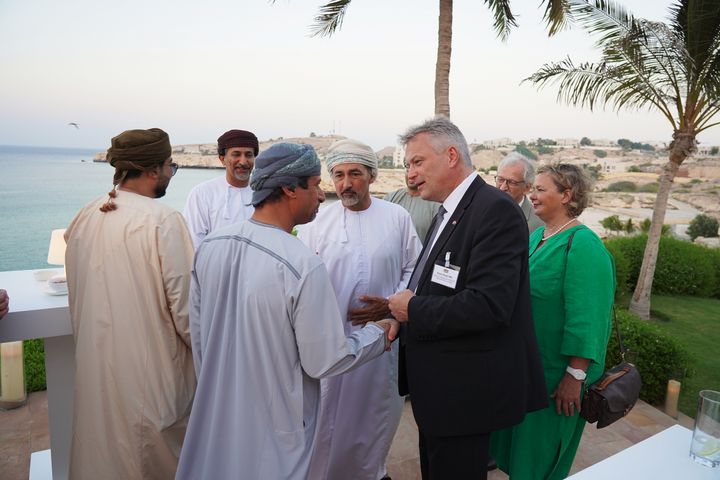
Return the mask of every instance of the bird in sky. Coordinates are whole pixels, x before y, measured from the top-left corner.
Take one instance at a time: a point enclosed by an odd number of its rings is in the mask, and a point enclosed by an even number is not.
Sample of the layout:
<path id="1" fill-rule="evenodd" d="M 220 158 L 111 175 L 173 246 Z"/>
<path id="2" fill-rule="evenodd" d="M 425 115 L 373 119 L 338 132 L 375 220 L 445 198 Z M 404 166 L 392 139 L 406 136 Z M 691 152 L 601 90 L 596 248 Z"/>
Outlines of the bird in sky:
<path id="1" fill-rule="evenodd" d="M 74 122 L 70 122 L 69 124 L 68 122 L 68 125 L 72 125 L 73 126 L 77 129 L 79 129 L 79 125 L 78 124 Z"/>

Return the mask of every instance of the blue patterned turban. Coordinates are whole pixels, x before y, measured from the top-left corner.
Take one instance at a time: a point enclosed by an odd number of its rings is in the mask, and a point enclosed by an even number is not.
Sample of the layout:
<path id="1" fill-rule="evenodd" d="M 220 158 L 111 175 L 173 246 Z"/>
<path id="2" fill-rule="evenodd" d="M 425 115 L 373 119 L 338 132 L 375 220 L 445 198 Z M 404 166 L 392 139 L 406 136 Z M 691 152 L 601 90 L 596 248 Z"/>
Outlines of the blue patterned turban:
<path id="1" fill-rule="evenodd" d="M 321 171 L 320 161 L 313 147 L 305 144 L 280 143 L 272 146 L 264 151 L 256 158 L 255 165 L 251 178 L 250 185 L 253 191 L 252 205 L 256 206 L 264 200 L 278 187 L 296 187 L 300 178 L 320 175 Z"/>

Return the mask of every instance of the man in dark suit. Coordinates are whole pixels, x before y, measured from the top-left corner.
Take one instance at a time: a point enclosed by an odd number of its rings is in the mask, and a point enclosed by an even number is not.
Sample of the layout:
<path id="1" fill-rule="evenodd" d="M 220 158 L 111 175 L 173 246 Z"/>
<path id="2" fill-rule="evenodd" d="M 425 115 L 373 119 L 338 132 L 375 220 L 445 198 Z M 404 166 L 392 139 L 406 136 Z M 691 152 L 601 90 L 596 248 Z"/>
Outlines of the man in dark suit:
<path id="1" fill-rule="evenodd" d="M 520 423 L 526 413 L 547 406 L 547 394 L 531 315 L 528 270 L 528 229 L 517 203 L 505 193 L 487 184 L 474 172 L 465 138 L 457 127 L 445 117 L 438 117 L 409 130 L 401 139 L 406 148 L 406 163 L 409 179 L 417 185 L 423 199 L 442 202 L 441 215 L 436 217 L 408 288 L 389 298 L 389 308 L 396 319 L 404 323 L 401 337 L 399 387 L 401 395 L 410 394 L 420 438 L 419 445 L 423 480 L 486 479 L 490 432 Z"/>

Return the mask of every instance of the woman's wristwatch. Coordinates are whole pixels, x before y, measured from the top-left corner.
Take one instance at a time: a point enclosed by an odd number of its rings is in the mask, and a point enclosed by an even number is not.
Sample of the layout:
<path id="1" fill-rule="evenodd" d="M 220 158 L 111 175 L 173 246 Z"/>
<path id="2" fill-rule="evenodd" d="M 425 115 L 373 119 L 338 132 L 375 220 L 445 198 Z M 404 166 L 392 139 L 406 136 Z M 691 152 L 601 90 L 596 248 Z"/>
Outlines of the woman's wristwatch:
<path id="1" fill-rule="evenodd" d="M 577 369 L 572 367 L 568 365 L 566 368 L 566 372 L 576 379 L 576 380 L 583 381 L 586 379 L 586 372 L 580 369 Z"/>

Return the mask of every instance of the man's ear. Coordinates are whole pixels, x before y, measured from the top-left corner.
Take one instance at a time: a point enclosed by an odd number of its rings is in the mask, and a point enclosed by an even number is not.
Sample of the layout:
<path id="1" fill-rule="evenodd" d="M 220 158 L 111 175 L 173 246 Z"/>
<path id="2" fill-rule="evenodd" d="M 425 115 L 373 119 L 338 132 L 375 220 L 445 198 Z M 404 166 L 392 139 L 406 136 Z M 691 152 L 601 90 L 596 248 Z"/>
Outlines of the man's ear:
<path id="1" fill-rule="evenodd" d="M 143 172 L 143 174 L 147 176 L 149 178 L 154 180 L 160 177 L 160 169 L 162 169 L 162 165 L 159 166 Z"/>
<path id="2" fill-rule="evenodd" d="M 456 147 L 454 146 L 449 146 L 446 151 L 448 158 L 448 165 L 451 169 L 452 168 L 456 166 L 460 160 L 460 156 L 458 151 Z"/>
<path id="3" fill-rule="evenodd" d="M 285 195 L 292 199 L 296 198 L 297 194 L 294 188 L 290 187 L 283 186 L 282 188 Z"/>
<path id="4" fill-rule="evenodd" d="M 225 156 L 226 155 L 218 155 L 219 160 L 222 165 L 225 166 L 225 160 L 224 162 Z"/>

